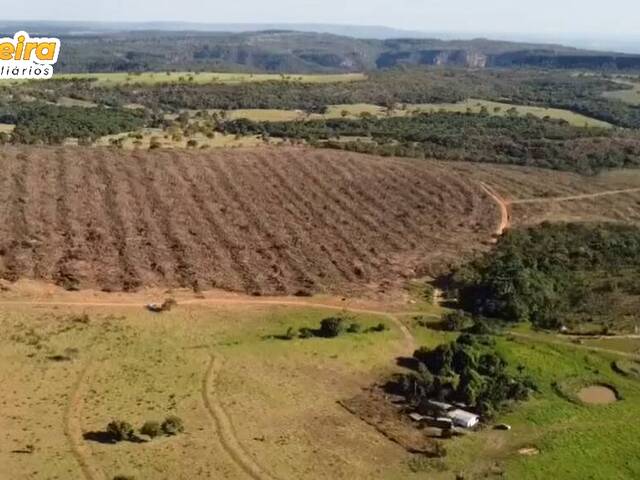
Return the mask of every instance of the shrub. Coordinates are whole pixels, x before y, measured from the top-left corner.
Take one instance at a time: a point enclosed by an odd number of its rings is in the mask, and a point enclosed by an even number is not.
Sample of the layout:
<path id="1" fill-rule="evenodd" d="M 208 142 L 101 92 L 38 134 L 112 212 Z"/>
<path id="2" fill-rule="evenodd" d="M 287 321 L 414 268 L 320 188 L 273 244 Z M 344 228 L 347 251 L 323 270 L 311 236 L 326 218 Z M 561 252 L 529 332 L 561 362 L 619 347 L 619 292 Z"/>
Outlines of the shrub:
<path id="1" fill-rule="evenodd" d="M 131 424 L 125 421 L 119 420 L 114 420 L 107 425 L 106 432 L 110 435 L 117 441 L 130 441 L 135 439 L 135 433 L 133 428 Z"/>
<path id="2" fill-rule="evenodd" d="M 442 325 L 445 330 L 450 331 L 460 331 L 466 328 L 471 324 L 472 320 L 469 315 L 462 311 L 456 311 L 445 314 L 442 318 Z"/>
<path id="3" fill-rule="evenodd" d="M 350 333 L 360 333 L 362 329 L 362 327 L 359 323 L 355 322 L 352 322 L 347 329 L 347 332 Z"/>
<path id="4" fill-rule="evenodd" d="M 345 330 L 344 320 L 339 317 L 328 317 L 321 321 L 320 329 L 319 333 L 321 337 L 328 338 L 334 338 L 342 334 Z"/>
<path id="5" fill-rule="evenodd" d="M 387 325 L 383 323 L 381 323 L 369 328 L 368 331 L 377 333 L 386 331 L 388 329 Z"/>
<path id="6" fill-rule="evenodd" d="M 314 333 L 312 329 L 303 327 L 299 329 L 299 337 L 305 339 L 314 337 Z"/>
<path id="7" fill-rule="evenodd" d="M 172 415 L 167 417 L 164 421 L 161 426 L 162 431 L 167 435 L 175 435 L 184 431 L 184 425 L 182 419 L 174 415 Z"/>
<path id="8" fill-rule="evenodd" d="M 296 336 L 296 332 L 293 327 L 289 327 L 284 337 L 287 340 L 291 340 L 295 338 Z"/>
<path id="9" fill-rule="evenodd" d="M 150 438 L 154 438 L 160 436 L 163 431 L 161 426 L 159 422 L 155 421 L 146 421 L 140 429 L 141 434 L 149 436 Z"/>

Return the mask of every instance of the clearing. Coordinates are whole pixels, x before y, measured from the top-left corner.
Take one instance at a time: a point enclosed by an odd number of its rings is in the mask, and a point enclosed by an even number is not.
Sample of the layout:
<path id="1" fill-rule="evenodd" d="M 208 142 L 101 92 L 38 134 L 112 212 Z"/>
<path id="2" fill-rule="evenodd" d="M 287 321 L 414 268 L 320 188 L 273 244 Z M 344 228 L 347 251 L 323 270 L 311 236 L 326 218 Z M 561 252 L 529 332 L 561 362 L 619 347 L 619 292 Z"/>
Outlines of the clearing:
<path id="1" fill-rule="evenodd" d="M 640 222 L 640 195 L 636 170 L 590 177 L 537 169 L 385 158 L 334 151 L 278 147 L 203 151 L 169 150 L 129 152 L 103 148 L 86 149 L 58 148 L 6 147 L 0 155 L 5 166 L 0 175 L 0 277 L 11 281 L 24 277 L 56 283 L 70 289 L 94 287 L 106 290 L 130 290 L 145 286 L 186 287 L 201 290 L 219 288 L 256 294 L 308 294 L 312 292 L 382 293 L 392 291 L 414 278 L 442 273 L 473 253 L 488 248 L 492 235 L 506 226 L 502 205 L 484 189 L 488 185 L 504 202 L 511 202 L 508 224 L 530 224 L 548 220 L 584 220 Z M 545 202 L 523 204 L 522 200 L 543 197 Z M 573 201 L 558 201 L 568 196 L 579 196 Z"/>
<path id="2" fill-rule="evenodd" d="M 276 148 L 199 151 L 141 151 L 127 152 L 98 148 L 84 150 L 10 147 L 1 152 L 5 167 L 0 175 L 0 232 L 0 277 L 11 280 L 25 277 L 54 282 L 69 289 L 95 287 L 107 290 L 128 290 L 143 286 L 188 287 L 198 289 L 220 288 L 257 294 L 294 293 L 304 294 L 314 291 L 386 290 L 407 280 L 443 270 L 452 261 L 477 249 L 491 236 L 497 208 L 476 183 L 448 173 L 444 166 L 317 150 Z"/>

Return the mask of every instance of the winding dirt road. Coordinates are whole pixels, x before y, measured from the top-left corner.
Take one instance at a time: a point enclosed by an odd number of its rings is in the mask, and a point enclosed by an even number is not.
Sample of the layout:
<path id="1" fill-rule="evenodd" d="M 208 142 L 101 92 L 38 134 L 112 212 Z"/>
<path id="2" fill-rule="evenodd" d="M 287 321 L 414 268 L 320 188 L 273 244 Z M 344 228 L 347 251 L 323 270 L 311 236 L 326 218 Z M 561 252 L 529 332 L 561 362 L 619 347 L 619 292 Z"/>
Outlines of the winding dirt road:
<path id="1" fill-rule="evenodd" d="M 510 200 L 508 204 L 520 204 L 543 203 L 553 203 L 557 202 L 581 200 L 597 198 L 607 196 L 640 192 L 640 188 L 631 188 L 627 189 L 613 190 L 599 192 L 595 193 L 574 195 L 557 197 L 552 197 L 546 198 L 542 197 L 538 198 L 520 199 Z"/>
<path id="2" fill-rule="evenodd" d="M 485 183 L 481 182 L 480 185 L 484 192 L 488 194 L 498 206 L 500 211 L 500 220 L 495 232 L 496 236 L 501 236 L 511 225 L 511 205 L 522 204 L 530 204 L 555 203 L 569 201 L 576 201 L 592 199 L 608 196 L 640 192 L 640 188 L 633 188 L 603 191 L 594 193 L 555 197 L 542 197 L 530 198 L 507 200 L 502 197 L 490 186 Z"/>
<path id="3" fill-rule="evenodd" d="M 481 187 L 494 201 L 498 205 L 500 212 L 500 220 L 498 225 L 496 228 L 495 233 L 498 237 L 502 235 L 506 229 L 510 228 L 510 215 L 509 202 L 504 199 L 491 187 L 484 183 L 480 183 Z"/>

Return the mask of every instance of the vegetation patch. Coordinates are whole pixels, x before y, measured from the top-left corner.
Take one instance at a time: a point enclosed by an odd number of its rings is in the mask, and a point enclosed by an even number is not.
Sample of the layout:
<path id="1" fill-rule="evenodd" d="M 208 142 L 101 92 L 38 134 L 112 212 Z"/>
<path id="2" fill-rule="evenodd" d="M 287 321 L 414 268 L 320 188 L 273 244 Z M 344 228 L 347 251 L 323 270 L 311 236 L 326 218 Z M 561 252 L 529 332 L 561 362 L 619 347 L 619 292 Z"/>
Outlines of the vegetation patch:
<path id="1" fill-rule="evenodd" d="M 640 362 L 635 360 L 624 359 L 620 359 L 613 362 L 612 366 L 615 371 L 627 377 L 636 379 L 640 381 Z"/>
<path id="2" fill-rule="evenodd" d="M 513 322 L 531 322 L 539 327 L 581 332 L 592 331 L 603 333 L 615 330 L 630 330 L 638 320 L 637 307 L 640 303 L 640 292 L 637 287 L 640 276 L 640 227 L 611 224 L 545 224 L 540 226 L 511 230 L 501 237 L 494 251 L 459 269 L 452 277 L 452 284 L 459 296 L 461 304 L 468 310 L 477 314 Z"/>
<path id="3" fill-rule="evenodd" d="M 416 351 L 410 363 L 413 373 L 396 375 L 387 387 L 391 391 L 403 396 L 407 404 L 419 412 L 436 417 L 441 416 L 441 412 L 436 411 L 439 407 L 430 402 L 434 400 L 464 405 L 487 419 L 493 417 L 510 403 L 527 400 L 532 392 L 538 388 L 533 379 L 524 373 L 524 367 L 520 366 L 516 369 L 509 366 L 505 358 L 494 350 L 495 343 L 491 337 L 463 334 L 455 341 L 430 349 L 423 347 Z"/>
<path id="4" fill-rule="evenodd" d="M 218 130 L 227 134 L 271 137 L 300 140 L 327 147 L 373 154 L 459 160 L 542 167 L 590 174 L 604 169 L 640 166 L 640 138 L 636 134 L 614 132 L 609 129 L 576 127 L 563 120 L 541 119 L 532 115 L 520 116 L 515 109 L 507 116 L 491 116 L 485 106 L 480 113 L 452 113 L 448 112 L 424 113 L 411 116 L 378 118 L 373 116 L 357 119 L 310 120 L 302 122 L 254 122 L 244 119 L 222 122 L 217 125 Z M 360 137 L 368 141 L 340 140 L 345 137 Z"/>
<path id="5" fill-rule="evenodd" d="M 328 339 L 338 337 L 347 334 L 370 333 L 377 333 L 389 330 L 387 324 L 381 323 L 365 328 L 352 317 L 349 315 L 345 315 L 333 316 L 322 319 L 318 328 L 314 328 L 302 327 L 296 331 L 293 327 L 289 327 L 286 333 L 280 336 L 275 337 L 286 340 L 292 340 L 296 338 L 306 339 L 315 337 Z"/>

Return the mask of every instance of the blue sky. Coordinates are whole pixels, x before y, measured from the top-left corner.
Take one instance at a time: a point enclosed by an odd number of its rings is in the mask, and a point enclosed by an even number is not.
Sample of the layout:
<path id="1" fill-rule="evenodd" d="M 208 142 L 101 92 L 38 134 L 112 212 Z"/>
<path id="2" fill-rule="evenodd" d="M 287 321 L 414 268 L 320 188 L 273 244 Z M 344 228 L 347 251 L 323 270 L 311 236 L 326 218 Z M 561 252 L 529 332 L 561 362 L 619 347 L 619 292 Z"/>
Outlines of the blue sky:
<path id="1" fill-rule="evenodd" d="M 531 33 L 561 35 L 586 34 L 598 36 L 640 35 L 640 1 L 636 0 L 493 0 L 223 0 L 32 0 L 26 1 L 0 0 L 0 9 L 4 20 L 89 20 L 112 21 L 177 21 L 259 23 L 279 22 L 332 23 L 371 25 L 382 25 L 406 29 L 443 32 Z"/>

